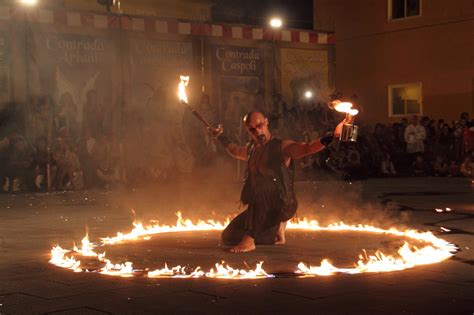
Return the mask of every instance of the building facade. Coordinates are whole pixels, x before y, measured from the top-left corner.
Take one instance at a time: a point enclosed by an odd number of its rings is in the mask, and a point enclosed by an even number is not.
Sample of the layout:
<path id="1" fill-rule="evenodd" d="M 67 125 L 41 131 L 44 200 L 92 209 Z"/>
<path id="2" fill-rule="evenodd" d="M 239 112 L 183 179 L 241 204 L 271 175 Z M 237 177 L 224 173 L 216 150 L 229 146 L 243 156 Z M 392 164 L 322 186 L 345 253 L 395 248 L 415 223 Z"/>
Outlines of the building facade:
<path id="1" fill-rule="evenodd" d="M 432 118 L 458 119 L 461 112 L 467 112 L 472 115 L 474 111 L 474 6 L 473 0 L 459 0 L 448 2 L 439 0 L 314 0 L 315 29 L 335 32 L 336 68 L 335 80 L 337 89 L 347 98 L 355 94 L 365 120 L 369 122 L 382 121 L 394 121 L 413 114 L 426 115 Z"/>

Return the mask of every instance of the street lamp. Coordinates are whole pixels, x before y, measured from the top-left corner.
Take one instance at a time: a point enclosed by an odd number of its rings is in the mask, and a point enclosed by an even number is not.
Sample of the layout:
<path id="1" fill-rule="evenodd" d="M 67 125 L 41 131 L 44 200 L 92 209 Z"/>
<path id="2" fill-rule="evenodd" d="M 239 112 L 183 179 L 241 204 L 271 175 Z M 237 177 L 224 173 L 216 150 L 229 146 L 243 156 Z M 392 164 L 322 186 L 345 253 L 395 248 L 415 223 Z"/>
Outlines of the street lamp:
<path id="1" fill-rule="evenodd" d="M 283 23 L 281 18 L 275 17 L 270 20 L 270 26 L 273 28 L 281 28 Z"/>
<path id="2" fill-rule="evenodd" d="M 24 5 L 31 6 L 33 6 L 37 4 L 38 0 L 19 0 L 20 3 Z"/>

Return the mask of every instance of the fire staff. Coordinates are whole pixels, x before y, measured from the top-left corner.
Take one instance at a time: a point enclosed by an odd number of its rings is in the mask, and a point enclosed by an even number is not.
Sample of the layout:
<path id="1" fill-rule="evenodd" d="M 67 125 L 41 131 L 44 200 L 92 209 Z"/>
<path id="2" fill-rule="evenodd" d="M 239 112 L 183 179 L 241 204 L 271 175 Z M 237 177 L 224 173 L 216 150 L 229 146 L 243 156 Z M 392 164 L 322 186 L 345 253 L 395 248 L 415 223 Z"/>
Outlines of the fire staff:
<path id="1" fill-rule="evenodd" d="M 256 245 L 263 245 L 284 244 L 286 222 L 294 216 L 298 205 L 294 190 L 294 160 L 316 153 L 328 146 L 334 139 L 340 136 L 344 120 L 337 126 L 333 134 L 308 142 L 297 142 L 290 140 L 283 140 L 272 136 L 267 117 L 260 112 L 255 111 L 247 114 L 243 120 L 246 128 L 251 138 L 251 142 L 245 146 L 233 143 L 225 134 L 222 126 L 210 130 L 231 156 L 238 159 L 247 161 L 246 179 L 241 195 L 241 202 L 248 208 L 231 221 L 222 234 L 223 245 L 232 246 L 231 252 L 240 253 L 255 250 Z"/>

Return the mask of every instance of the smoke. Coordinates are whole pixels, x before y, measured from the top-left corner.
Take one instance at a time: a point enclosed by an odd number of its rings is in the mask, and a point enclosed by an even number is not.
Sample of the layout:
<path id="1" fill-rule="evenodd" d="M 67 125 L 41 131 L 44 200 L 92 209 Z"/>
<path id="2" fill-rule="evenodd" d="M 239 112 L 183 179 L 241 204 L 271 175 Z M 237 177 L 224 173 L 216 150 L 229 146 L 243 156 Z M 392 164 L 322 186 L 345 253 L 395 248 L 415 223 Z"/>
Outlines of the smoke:
<path id="1" fill-rule="evenodd" d="M 299 205 L 298 216 L 311 218 L 317 220 L 323 225 L 329 224 L 342 221 L 347 224 L 366 224 L 384 227 L 401 226 L 408 222 L 409 216 L 404 212 L 397 211 L 392 204 L 384 204 L 379 195 L 373 182 L 369 181 L 353 181 L 327 180 L 304 183 L 298 183 L 296 187 L 299 197 Z"/>

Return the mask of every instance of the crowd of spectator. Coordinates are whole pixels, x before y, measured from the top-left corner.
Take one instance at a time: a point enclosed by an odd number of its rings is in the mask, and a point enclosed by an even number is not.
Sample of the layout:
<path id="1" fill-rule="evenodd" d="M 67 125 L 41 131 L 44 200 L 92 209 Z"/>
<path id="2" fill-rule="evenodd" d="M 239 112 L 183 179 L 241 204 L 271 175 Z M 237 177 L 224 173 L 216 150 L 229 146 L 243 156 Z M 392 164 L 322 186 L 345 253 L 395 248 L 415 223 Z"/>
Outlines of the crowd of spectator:
<path id="1" fill-rule="evenodd" d="M 145 118 L 136 113 L 127 116 L 125 132 L 114 133 L 113 128 L 107 127 L 107 117 L 111 115 L 98 103 L 95 91 L 90 91 L 83 109 L 81 124 L 77 121 L 78 110 L 68 95 L 62 95 L 59 106 L 54 106 L 50 97 L 34 99 L 26 115 L 14 110 L 4 110 L 0 116 L 0 186 L 3 191 L 75 190 L 98 187 L 110 188 L 123 185 L 135 186 L 144 182 L 165 180 L 170 177 L 168 169 L 158 164 L 174 159 L 168 156 L 163 160 L 157 156 L 167 154 L 160 151 L 147 157 L 146 149 L 137 149 L 146 134 L 147 125 Z M 394 124 L 359 125 L 358 142 L 336 142 L 319 154 L 298 161 L 300 178 L 317 178 L 326 174 L 335 174 L 347 179 L 360 179 L 378 176 L 390 177 L 397 176 L 455 176 L 473 177 L 474 161 L 474 123 L 467 113 L 462 113 L 458 121 L 435 120 L 425 116 L 404 118 Z M 300 141 L 316 138 L 331 130 L 341 118 L 337 112 L 322 104 L 313 104 L 306 99 L 289 106 L 280 95 L 275 95 L 268 114 L 272 131 L 275 135 Z M 199 124 L 185 112 L 182 125 L 193 127 L 182 131 L 187 139 L 197 138 L 195 142 L 180 143 L 167 128 L 161 129 L 169 133 L 165 136 L 177 145 L 173 150 L 179 150 L 178 155 L 186 149 L 193 155 L 195 172 L 210 165 L 214 155 L 224 154 Z M 218 120 L 218 110 L 211 105 L 208 97 L 204 96 L 197 107 L 204 116 L 215 124 Z M 160 142 L 155 133 L 151 142 Z M 157 118 L 158 125 L 164 123 Z"/>
<path id="2" fill-rule="evenodd" d="M 42 97 L 32 100 L 31 104 L 25 106 L 27 110 L 23 112 L 14 104 L 7 104 L 1 114 L 0 121 L 1 125 L 0 154 L 0 187 L 4 192 L 58 190 L 78 190 L 88 187 L 110 187 L 121 181 L 120 166 L 121 148 L 113 134 L 104 128 L 104 115 L 102 111 L 103 107 L 97 104 L 96 92 L 92 91 L 88 93 L 83 115 L 85 115 L 84 123 L 80 125 L 77 119 L 78 109 L 68 94 L 63 94 L 56 109 L 50 97 Z"/>
<path id="3" fill-rule="evenodd" d="M 469 119 L 469 113 L 462 113 L 457 121 L 434 120 L 426 116 L 420 117 L 415 115 L 391 124 L 359 125 L 359 133 L 357 142 L 337 142 L 308 161 L 307 158 L 300 162 L 301 167 L 308 178 L 324 176 L 323 169 L 330 169 L 344 178 L 351 179 L 361 179 L 370 177 L 421 176 L 474 177 L 474 120 Z M 318 105 L 299 109 L 295 106 L 286 113 L 287 129 L 300 135 L 311 134 L 310 139 L 332 129 L 341 117 L 333 116 L 334 112 L 319 103 Z M 275 132 L 280 133 L 280 129 L 275 127 Z M 295 134 L 293 138 L 299 138 Z"/>

